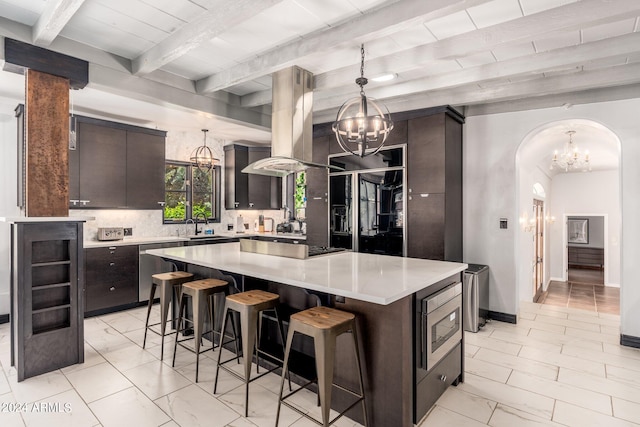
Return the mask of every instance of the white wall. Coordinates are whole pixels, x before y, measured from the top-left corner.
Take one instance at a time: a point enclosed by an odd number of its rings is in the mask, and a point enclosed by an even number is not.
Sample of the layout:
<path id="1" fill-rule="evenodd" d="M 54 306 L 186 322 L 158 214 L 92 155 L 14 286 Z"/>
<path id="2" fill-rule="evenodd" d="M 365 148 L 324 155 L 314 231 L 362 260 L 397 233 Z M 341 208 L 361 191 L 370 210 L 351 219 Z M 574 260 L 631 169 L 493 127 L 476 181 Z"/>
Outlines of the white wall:
<path id="1" fill-rule="evenodd" d="M 464 257 L 465 261 L 488 264 L 491 269 L 491 287 L 490 310 L 517 315 L 520 300 L 516 272 L 520 262 L 515 243 L 520 232 L 517 223 L 519 206 L 517 206 L 519 176 L 516 172 L 515 161 L 517 148 L 530 132 L 545 125 L 560 120 L 583 119 L 596 121 L 615 133 L 621 141 L 621 243 L 622 251 L 620 280 L 621 286 L 621 329 L 623 334 L 640 337 L 640 289 L 635 266 L 640 256 L 640 196 L 640 170 L 637 166 L 637 161 L 640 157 L 640 122 L 637 118 L 637 113 L 640 109 L 640 99 L 579 105 L 569 109 L 555 108 L 481 116 L 467 117 L 464 135 Z M 509 230 L 499 230 L 497 222 L 500 217 L 509 218 Z"/>
<path id="2" fill-rule="evenodd" d="M 551 199 L 557 221 L 552 225 L 553 231 L 550 236 L 552 241 L 551 252 L 552 266 L 551 277 L 563 280 L 567 279 L 564 268 L 567 256 L 564 248 L 566 237 L 566 225 L 563 220 L 565 216 L 607 215 L 607 234 L 605 277 L 605 284 L 611 286 L 621 286 L 621 255 L 620 236 L 621 224 L 619 171 L 607 171 L 587 173 L 568 174 L 560 174 L 555 176 L 552 182 L 553 192 Z M 628 285 L 633 288 L 633 282 Z"/>
<path id="3" fill-rule="evenodd" d="M 17 164 L 17 127 L 13 112 L 9 111 L 0 111 L 0 217 L 12 217 L 17 216 L 21 213 L 16 204 L 17 192 L 17 182 L 16 178 Z M 0 314 L 7 314 L 10 310 L 10 279 L 11 257 L 11 225 L 0 221 Z"/>

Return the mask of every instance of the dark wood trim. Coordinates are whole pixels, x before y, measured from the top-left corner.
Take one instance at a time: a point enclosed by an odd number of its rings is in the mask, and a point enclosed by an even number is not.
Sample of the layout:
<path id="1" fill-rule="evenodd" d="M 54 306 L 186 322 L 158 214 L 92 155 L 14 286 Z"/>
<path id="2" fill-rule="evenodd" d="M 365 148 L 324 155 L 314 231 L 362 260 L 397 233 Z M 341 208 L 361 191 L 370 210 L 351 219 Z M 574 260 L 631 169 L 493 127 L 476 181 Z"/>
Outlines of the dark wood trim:
<path id="1" fill-rule="evenodd" d="M 83 116 L 75 115 L 78 122 L 80 122 L 102 126 L 112 128 L 149 134 L 151 135 L 158 136 L 166 137 L 167 131 L 160 130 L 142 127 L 116 122 L 95 118 Z"/>
<path id="2" fill-rule="evenodd" d="M 71 89 L 81 89 L 85 87 L 89 80 L 88 62 L 83 60 L 8 38 L 5 38 L 4 46 L 5 62 L 3 70 L 20 74 L 25 74 L 25 69 L 30 69 L 68 79 Z"/>
<path id="3" fill-rule="evenodd" d="M 10 315 L 8 314 L 4 314 L 0 315 L 0 324 L 10 323 Z"/>
<path id="4" fill-rule="evenodd" d="M 620 337 L 620 344 L 624 346 L 636 348 L 640 348 L 640 337 L 638 337 L 627 335 L 621 334 Z"/>
<path id="5" fill-rule="evenodd" d="M 488 313 L 488 318 L 494 320 L 513 324 L 517 324 L 517 315 L 513 314 L 504 313 L 500 312 L 490 311 Z"/>
<path id="6" fill-rule="evenodd" d="M 464 115 L 449 105 L 445 105 L 443 106 L 433 107 L 409 111 L 392 113 L 391 117 L 394 122 L 406 121 L 411 119 L 433 115 L 441 113 L 446 113 L 450 117 L 462 124 L 466 121 Z M 317 138 L 329 135 L 333 133 L 332 128 L 332 122 L 325 123 L 313 124 L 313 138 Z"/>

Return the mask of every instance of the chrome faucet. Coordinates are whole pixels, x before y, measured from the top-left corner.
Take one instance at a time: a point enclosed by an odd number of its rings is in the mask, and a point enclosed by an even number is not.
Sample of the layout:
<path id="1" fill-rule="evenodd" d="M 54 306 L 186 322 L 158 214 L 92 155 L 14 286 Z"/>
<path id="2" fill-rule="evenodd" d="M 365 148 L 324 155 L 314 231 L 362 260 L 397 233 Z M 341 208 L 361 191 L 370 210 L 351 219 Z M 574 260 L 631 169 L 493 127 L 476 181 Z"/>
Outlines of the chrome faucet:
<path id="1" fill-rule="evenodd" d="M 201 233 L 202 233 L 202 230 L 198 230 L 198 223 L 197 221 L 200 216 L 204 219 L 206 225 L 207 224 L 208 226 L 208 220 L 206 216 L 202 213 L 198 213 L 194 216 L 195 222 L 193 219 L 192 221 L 194 222 L 195 226 L 195 234 L 196 236 Z"/>

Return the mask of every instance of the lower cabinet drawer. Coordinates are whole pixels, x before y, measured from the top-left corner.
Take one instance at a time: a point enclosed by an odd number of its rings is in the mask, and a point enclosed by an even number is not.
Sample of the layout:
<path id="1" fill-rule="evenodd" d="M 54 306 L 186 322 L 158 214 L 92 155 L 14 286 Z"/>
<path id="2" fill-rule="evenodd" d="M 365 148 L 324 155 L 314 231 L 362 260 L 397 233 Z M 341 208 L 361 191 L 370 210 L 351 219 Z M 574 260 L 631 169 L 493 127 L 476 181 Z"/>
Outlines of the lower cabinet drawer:
<path id="1" fill-rule="evenodd" d="M 426 377 L 416 385 L 416 393 L 415 422 L 418 423 L 450 385 L 455 381 L 461 373 L 461 346 L 461 342 L 443 359 L 435 366 L 434 366 Z"/>
<path id="2" fill-rule="evenodd" d="M 85 310 L 86 312 L 118 306 L 137 302 L 138 298 L 138 290 L 135 282 L 127 281 L 128 282 L 102 283 L 87 284 L 86 288 L 85 303 Z"/>

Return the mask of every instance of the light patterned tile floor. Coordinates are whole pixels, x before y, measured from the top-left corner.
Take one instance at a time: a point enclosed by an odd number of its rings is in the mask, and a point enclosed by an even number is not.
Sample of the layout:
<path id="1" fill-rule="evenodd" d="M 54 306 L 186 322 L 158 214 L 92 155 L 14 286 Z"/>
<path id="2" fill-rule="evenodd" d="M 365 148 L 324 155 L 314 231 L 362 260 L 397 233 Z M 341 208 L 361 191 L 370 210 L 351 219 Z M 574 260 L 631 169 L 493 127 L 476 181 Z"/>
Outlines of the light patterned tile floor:
<path id="1" fill-rule="evenodd" d="M 522 303 L 517 325 L 492 321 L 477 334 L 466 333 L 466 374 L 464 383 L 448 389 L 421 423 L 419 427 L 460 426 L 526 427 L 532 426 L 640 426 L 640 350 L 619 346 L 619 316 L 567 307 Z M 221 377 L 220 394 L 212 395 L 215 353 L 201 357 L 199 384 L 194 383 L 194 356 L 188 352 L 180 353 L 174 369 L 171 362 L 172 345 L 165 345 L 165 360 L 159 361 L 160 338 L 151 334 L 145 350 L 141 348 L 142 322 L 146 309 L 142 308 L 85 320 L 85 364 L 72 366 L 17 383 L 15 369 L 9 367 L 9 340 L 0 339 L 0 403 L 58 403 L 61 410 L 54 414 L 0 412 L 0 426 L 161 426 L 165 427 L 228 426 L 252 427 L 273 425 L 279 378 L 271 374 L 251 385 L 249 418 L 243 418 L 243 386 L 228 374 Z M 281 425 L 300 427 L 313 425 L 291 409 L 283 408 Z M 294 403 L 300 410 L 318 415 L 315 394 L 299 394 Z M 342 417 L 336 425 L 340 427 L 354 427 L 359 424 Z M 0 338 L 9 334 L 9 324 L 0 325 Z M 71 405 L 71 411 L 65 411 L 64 403 Z"/>

